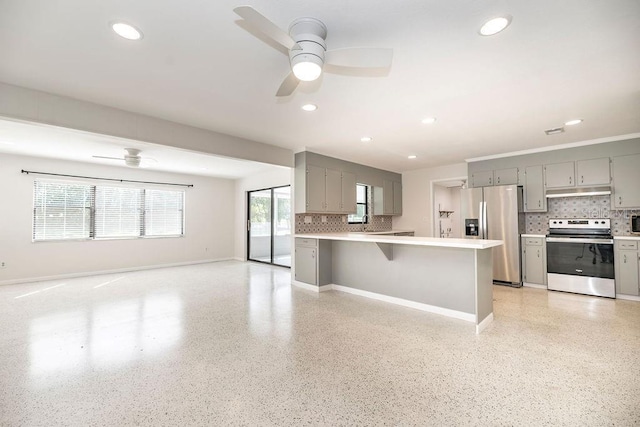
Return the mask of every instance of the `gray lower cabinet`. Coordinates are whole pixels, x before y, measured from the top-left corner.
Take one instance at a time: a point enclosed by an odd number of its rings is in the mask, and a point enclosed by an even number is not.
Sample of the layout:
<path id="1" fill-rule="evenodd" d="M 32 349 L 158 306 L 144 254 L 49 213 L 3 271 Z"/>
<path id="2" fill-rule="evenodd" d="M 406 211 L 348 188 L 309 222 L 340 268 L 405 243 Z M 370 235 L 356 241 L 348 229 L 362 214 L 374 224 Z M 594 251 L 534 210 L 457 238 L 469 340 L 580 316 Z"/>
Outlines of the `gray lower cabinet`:
<path id="1" fill-rule="evenodd" d="M 326 240 L 303 238 L 295 238 L 295 262 L 294 266 L 295 274 L 295 280 L 301 282 L 316 286 L 321 286 L 331 283 L 331 242 Z"/>
<path id="2" fill-rule="evenodd" d="M 615 271 L 616 293 L 636 296 L 640 295 L 640 286 L 639 282 L 640 274 L 640 254 L 638 251 L 638 241 L 615 240 Z"/>
<path id="3" fill-rule="evenodd" d="M 612 204 L 613 208 L 640 208 L 640 192 L 638 189 L 638 184 L 640 181 L 640 154 L 624 156 L 613 157 L 612 161 L 613 175 L 613 183 Z"/>
<path id="4" fill-rule="evenodd" d="M 547 201 L 545 193 L 544 185 L 543 168 L 541 164 L 537 166 L 530 166 L 525 168 L 525 184 L 524 188 L 525 208 L 525 212 L 543 212 L 547 210 Z"/>
<path id="5" fill-rule="evenodd" d="M 522 237 L 522 260 L 523 282 L 542 285 L 547 285 L 546 264 L 546 243 L 544 237 Z"/>

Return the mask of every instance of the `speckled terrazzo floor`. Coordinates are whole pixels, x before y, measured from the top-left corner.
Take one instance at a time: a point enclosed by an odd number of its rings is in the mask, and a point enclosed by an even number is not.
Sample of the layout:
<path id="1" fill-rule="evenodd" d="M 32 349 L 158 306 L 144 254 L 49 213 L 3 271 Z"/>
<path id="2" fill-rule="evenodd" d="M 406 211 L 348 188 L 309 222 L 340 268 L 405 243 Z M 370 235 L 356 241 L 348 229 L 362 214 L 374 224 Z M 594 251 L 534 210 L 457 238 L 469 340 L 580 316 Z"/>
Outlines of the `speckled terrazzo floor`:
<path id="1" fill-rule="evenodd" d="M 0 287 L 0 426 L 108 425 L 405 425 L 560 426 L 640 425 L 640 303 L 550 292 L 538 289 L 494 287 L 495 322 L 477 337 L 473 324 L 342 293 L 330 292 L 319 295 L 289 286 L 290 273 L 288 269 L 238 262 L 220 263 Z"/>

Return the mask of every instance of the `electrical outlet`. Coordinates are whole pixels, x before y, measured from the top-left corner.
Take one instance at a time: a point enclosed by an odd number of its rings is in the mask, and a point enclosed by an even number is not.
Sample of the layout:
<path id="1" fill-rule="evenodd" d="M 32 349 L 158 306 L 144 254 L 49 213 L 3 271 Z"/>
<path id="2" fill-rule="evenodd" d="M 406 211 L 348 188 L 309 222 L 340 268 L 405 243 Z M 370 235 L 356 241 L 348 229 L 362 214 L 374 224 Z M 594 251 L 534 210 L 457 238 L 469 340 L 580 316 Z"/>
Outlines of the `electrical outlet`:
<path id="1" fill-rule="evenodd" d="M 0 261 L 0 268 L 6 268 L 6 262 L 2 261 L 1 263 Z"/>
<path id="2" fill-rule="evenodd" d="M 312 217 L 310 216 L 305 216 L 304 219 L 304 223 L 307 224 L 311 224 L 312 222 Z"/>
<path id="3" fill-rule="evenodd" d="M 384 223 L 385 222 L 385 218 L 384 215 L 381 219 L 381 222 Z"/>
<path id="4" fill-rule="evenodd" d="M 342 217 L 342 222 L 345 223 L 347 222 L 347 217 L 345 216 Z"/>
<path id="5" fill-rule="evenodd" d="M 327 221 L 327 217 L 328 216 L 325 215 L 321 216 L 321 221 L 322 223 L 326 223 Z"/>

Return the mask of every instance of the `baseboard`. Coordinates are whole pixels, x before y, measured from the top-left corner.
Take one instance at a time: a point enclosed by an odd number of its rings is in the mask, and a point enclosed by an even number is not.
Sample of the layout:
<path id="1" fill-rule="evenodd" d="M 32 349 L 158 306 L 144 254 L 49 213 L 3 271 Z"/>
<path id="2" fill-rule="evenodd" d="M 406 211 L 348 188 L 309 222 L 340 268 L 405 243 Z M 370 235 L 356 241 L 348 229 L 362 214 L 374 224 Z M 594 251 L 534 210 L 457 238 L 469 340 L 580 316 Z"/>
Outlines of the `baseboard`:
<path id="1" fill-rule="evenodd" d="M 332 285 L 331 284 L 320 286 L 313 285 L 295 280 L 292 279 L 291 283 L 295 286 L 303 289 L 318 293 L 328 291 L 332 289 Z"/>
<path id="2" fill-rule="evenodd" d="M 340 291 L 381 301 L 416 309 L 423 311 L 463 320 L 476 323 L 476 315 L 453 310 L 434 306 L 426 304 L 380 294 L 335 284 L 331 286 L 333 290 Z"/>
<path id="3" fill-rule="evenodd" d="M 547 290 L 547 286 L 545 285 L 537 284 L 533 283 L 523 282 L 523 287 L 527 287 L 541 289 Z"/>
<path id="4" fill-rule="evenodd" d="M 627 295 L 623 294 L 616 294 L 616 299 L 635 301 L 636 301 L 640 302 L 640 296 Z"/>
<path id="5" fill-rule="evenodd" d="M 232 257 L 234 258 L 230 258 L 230 259 L 243 262 L 248 261 L 245 258 L 241 257 Z"/>
<path id="6" fill-rule="evenodd" d="M 490 325 L 493 321 L 494 317 L 493 313 L 490 313 L 490 314 L 478 324 L 476 326 L 476 334 L 479 334 Z"/>
<path id="7" fill-rule="evenodd" d="M 46 281 L 82 277 L 109 274 L 129 272 L 147 270 L 153 269 L 174 267 L 192 265 L 233 260 L 235 258 L 220 258 L 218 259 L 212 259 L 174 263 L 142 266 L 96 271 L 90 271 L 74 273 L 56 275 L 35 277 L 0 281 L 0 286 L 4 285 L 8 285 Z"/>

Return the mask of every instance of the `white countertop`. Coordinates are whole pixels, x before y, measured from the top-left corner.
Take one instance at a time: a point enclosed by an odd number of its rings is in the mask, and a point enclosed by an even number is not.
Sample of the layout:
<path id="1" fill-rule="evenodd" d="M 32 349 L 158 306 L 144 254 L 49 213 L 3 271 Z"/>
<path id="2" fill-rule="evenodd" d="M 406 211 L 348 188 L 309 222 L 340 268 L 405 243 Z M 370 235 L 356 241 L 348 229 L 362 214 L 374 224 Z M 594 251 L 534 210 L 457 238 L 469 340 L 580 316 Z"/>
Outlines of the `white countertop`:
<path id="1" fill-rule="evenodd" d="M 614 239 L 617 240 L 639 240 L 640 242 L 640 236 L 614 236 Z"/>
<path id="2" fill-rule="evenodd" d="M 546 236 L 547 235 L 535 234 L 521 234 L 521 237 L 525 237 L 540 238 L 545 238 Z"/>
<path id="3" fill-rule="evenodd" d="M 472 249 L 486 249 L 502 245 L 504 241 L 498 240 L 470 239 L 438 238 L 428 237 L 399 236 L 385 235 L 372 235 L 372 233 L 302 233 L 300 234 L 295 234 L 295 237 L 304 238 L 329 240 L 380 243 L 402 244 L 407 245 L 446 247 Z"/>
<path id="4" fill-rule="evenodd" d="M 396 233 L 411 233 L 415 232 L 415 230 L 411 230 L 393 229 L 394 230 L 378 231 L 372 231 L 356 232 L 352 231 L 347 233 L 355 234 L 378 235 L 388 235 Z"/>

